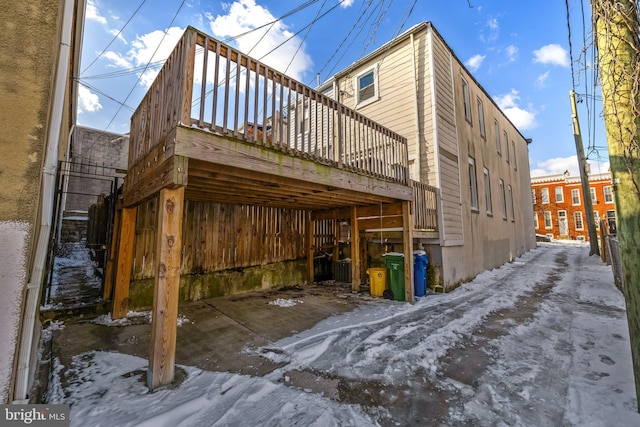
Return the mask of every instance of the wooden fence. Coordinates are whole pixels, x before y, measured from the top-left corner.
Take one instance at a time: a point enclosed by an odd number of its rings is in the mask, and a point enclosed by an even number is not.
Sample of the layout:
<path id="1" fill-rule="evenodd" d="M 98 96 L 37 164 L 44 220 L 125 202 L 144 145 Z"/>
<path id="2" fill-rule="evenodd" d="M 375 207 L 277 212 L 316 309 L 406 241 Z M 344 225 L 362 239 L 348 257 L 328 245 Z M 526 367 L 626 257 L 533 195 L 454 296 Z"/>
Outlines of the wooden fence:
<path id="1" fill-rule="evenodd" d="M 429 185 L 420 182 L 412 181 L 411 182 L 414 192 L 414 226 L 415 230 L 429 230 L 434 231 L 438 230 L 437 211 L 437 189 Z"/>

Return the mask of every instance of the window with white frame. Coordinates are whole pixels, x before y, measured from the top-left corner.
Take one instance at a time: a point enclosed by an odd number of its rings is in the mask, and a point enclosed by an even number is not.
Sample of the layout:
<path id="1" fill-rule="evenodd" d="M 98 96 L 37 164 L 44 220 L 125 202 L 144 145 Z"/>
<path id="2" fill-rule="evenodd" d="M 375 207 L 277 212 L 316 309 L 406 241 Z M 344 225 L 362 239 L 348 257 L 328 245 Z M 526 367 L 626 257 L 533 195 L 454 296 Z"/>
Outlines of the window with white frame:
<path id="1" fill-rule="evenodd" d="M 513 140 L 511 142 L 512 144 L 513 164 L 514 170 L 517 170 L 517 160 L 516 152 L 515 143 Z"/>
<path id="2" fill-rule="evenodd" d="M 532 203 L 534 206 L 536 203 L 536 194 L 535 189 L 531 189 Z"/>
<path id="3" fill-rule="evenodd" d="M 548 204 L 549 202 L 549 191 L 547 187 L 541 189 L 541 200 L 543 204 Z"/>
<path id="4" fill-rule="evenodd" d="M 578 230 L 584 230 L 582 212 L 578 211 L 577 211 L 575 212 L 574 213 L 574 217 L 575 229 Z"/>
<path id="5" fill-rule="evenodd" d="M 580 205 L 580 190 L 578 189 L 571 189 L 571 193 L 572 205 Z"/>
<path id="6" fill-rule="evenodd" d="M 497 120 L 494 120 L 495 137 L 496 147 L 497 153 L 501 155 L 501 146 L 500 133 L 499 124 Z"/>
<path id="7" fill-rule="evenodd" d="M 503 219 L 506 220 L 507 218 L 507 210 L 506 199 L 504 181 L 501 179 L 499 179 L 499 186 L 500 200 L 502 211 Z"/>
<path id="8" fill-rule="evenodd" d="M 610 186 L 604 186 L 603 189 L 604 195 L 604 199 L 605 203 L 613 203 L 613 198 L 612 187 Z"/>
<path id="9" fill-rule="evenodd" d="M 470 123 L 472 123 L 472 116 L 470 99 L 470 95 L 469 86 L 466 80 L 462 77 L 462 88 L 463 100 L 465 119 Z"/>
<path id="10" fill-rule="evenodd" d="M 512 186 L 509 183 L 508 188 L 508 192 L 510 208 L 510 217 L 511 221 L 515 221 L 515 213 L 514 202 Z"/>
<path id="11" fill-rule="evenodd" d="M 504 145 L 505 149 L 506 161 L 508 164 L 510 161 L 510 153 L 508 141 L 508 136 L 506 131 L 503 132 L 504 140 Z"/>
<path id="12" fill-rule="evenodd" d="M 556 188 L 555 186 L 555 201 L 556 203 L 560 203 L 564 202 L 564 198 L 563 189 L 561 186 L 557 186 Z"/>
<path id="13" fill-rule="evenodd" d="M 593 187 L 590 187 L 590 191 L 591 197 L 592 202 L 595 203 L 597 202 L 596 191 L 597 190 Z"/>
<path id="14" fill-rule="evenodd" d="M 535 211 L 533 214 L 534 228 L 535 229 L 537 230 L 539 228 L 538 215 Z"/>
<path id="15" fill-rule="evenodd" d="M 490 177 L 489 171 L 485 166 L 483 169 L 485 194 L 486 210 L 487 214 L 492 214 L 492 200 L 491 196 Z"/>
<path id="16" fill-rule="evenodd" d="M 372 68 L 355 77 L 356 81 L 357 92 L 356 107 L 360 107 L 368 104 L 376 100 L 378 95 L 377 75 L 375 68 Z"/>
<path id="17" fill-rule="evenodd" d="M 483 139 L 486 139 L 486 133 L 484 115 L 484 111 L 483 104 L 480 98 L 477 98 L 477 99 L 478 121 L 480 134 Z"/>
<path id="18" fill-rule="evenodd" d="M 478 202 L 477 183 L 475 161 L 473 158 L 469 157 L 468 161 L 469 167 L 469 174 L 470 196 L 470 204 L 472 210 L 477 211 L 478 209 Z"/>
<path id="19" fill-rule="evenodd" d="M 549 211 L 545 211 L 544 214 L 544 223 L 545 229 L 551 229 L 552 227 L 552 213 Z"/>
<path id="20" fill-rule="evenodd" d="M 594 223 L 595 221 L 595 226 L 596 230 L 599 230 L 600 226 L 600 220 L 599 213 L 596 211 L 593 212 Z"/>

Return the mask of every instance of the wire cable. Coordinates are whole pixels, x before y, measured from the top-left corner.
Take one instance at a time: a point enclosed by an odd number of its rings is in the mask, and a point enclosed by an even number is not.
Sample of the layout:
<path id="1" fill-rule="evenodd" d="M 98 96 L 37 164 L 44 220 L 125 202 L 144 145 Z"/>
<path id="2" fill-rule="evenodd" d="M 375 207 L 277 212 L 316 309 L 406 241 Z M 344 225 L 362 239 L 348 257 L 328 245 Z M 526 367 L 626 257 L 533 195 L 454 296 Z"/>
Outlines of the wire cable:
<path id="1" fill-rule="evenodd" d="M 89 69 L 107 50 L 116 39 L 120 36 L 123 31 L 133 18 L 138 12 L 146 0 L 142 0 L 140 4 L 122 27 L 101 52 L 97 56 L 92 62 L 81 71 L 81 75 Z"/>

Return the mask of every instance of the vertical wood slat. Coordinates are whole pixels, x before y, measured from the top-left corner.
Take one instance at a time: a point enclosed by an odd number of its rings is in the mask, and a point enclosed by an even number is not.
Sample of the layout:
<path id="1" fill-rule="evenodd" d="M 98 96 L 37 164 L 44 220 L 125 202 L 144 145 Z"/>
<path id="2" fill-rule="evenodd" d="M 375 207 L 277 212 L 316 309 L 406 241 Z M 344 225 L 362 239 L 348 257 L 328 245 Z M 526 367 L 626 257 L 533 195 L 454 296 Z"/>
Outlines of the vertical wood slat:
<path id="1" fill-rule="evenodd" d="M 115 211 L 112 241 L 109 249 L 108 260 L 106 265 L 105 272 L 103 295 L 103 300 L 108 301 L 112 300 L 112 295 L 114 288 L 114 282 L 117 268 L 118 250 L 120 239 L 122 215 L 122 208 L 121 206 L 117 206 Z M 121 201 L 119 200 L 115 203 L 121 205 Z"/>
<path id="2" fill-rule="evenodd" d="M 207 81 L 208 65 L 209 39 L 208 35 L 205 39 L 203 46 L 203 64 L 201 80 L 201 89 L 199 107 L 199 125 L 201 128 L 205 126 L 204 118 L 205 110 L 205 105 Z"/>
<path id="3" fill-rule="evenodd" d="M 159 196 L 158 219 L 157 223 L 159 227 L 156 242 L 156 251 L 157 255 L 155 264 L 154 295 L 152 319 L 151 345 L 149 359 L 149 372 L 147 376 L 148 385 L 151 390 L 172 382 L 174 377 L 178 306 L 182 237 L 182 230 L 184 199 L 184 186 L 177 189 L 162 189 Z"/>
<path id="4" fill-rule="evenodd" d="M 265 66 L 262 67 L 263 71 L 263 99 L 261 104 L 262 114 L 262 125 L 263 129 L 262 138 L 262 144 L 266 146 L 267 140 L 267 130 L 268 98 L 268 79 L 269 69 Z M 259 65 L 255 65 L 257 69 L 260 68 Z"/>
<path id="5" fill-rule="evenodd" d="M 137 208 L 124 208 L 122 211 L 122 217 L 120 226 L 120 230 L 117 267 L 112 310 L 112 319 L 126 318 L 128 310 L 129 288 L 130 283 L 133 259 L 133 249 L 134 245 L 136 216 Z"/>
<path id="6" fill-rule="evenodd" d="M 239 51 L 237 54 L 237 61 L 235 65 L 236 70 L 235 85 L 234 111 L 233 126 L 232 133 L 237 139 L 238 133 L 239 107 L 240 107 L 240 85 L 241 71 L 242 55 Z M 226 83 L 230 84 L 230 81 Z"/>
<path id="7" fill-rule="evenodd" d="M 246 58 L 247 64 L 246 71 L 244 79 L 245 79 L 245 91 L 244 114 L 244 131 L 243 140 L 249 140 L 255 142 L 253 135 L 255 128 L 255 122 L 250 135 L 249 132 L 249 103 L 247 102 L 250 91 L 250 66 L 252 59 L 248 57 Z"/>
<path id="8" fill-rule="evenodd" d="M 217 119 L 217 105 L 219 100 L 218 97 L 219 76 L 220 62 L 220 47 L 221 47 L 220 43 L 216 41 L 215 43 L 216 47 L 215 65 L 214 74 L 213 86 L 212 107 L 212 117 L 211 121 L 212 127 L 212 131 L 216 129 Z"/>

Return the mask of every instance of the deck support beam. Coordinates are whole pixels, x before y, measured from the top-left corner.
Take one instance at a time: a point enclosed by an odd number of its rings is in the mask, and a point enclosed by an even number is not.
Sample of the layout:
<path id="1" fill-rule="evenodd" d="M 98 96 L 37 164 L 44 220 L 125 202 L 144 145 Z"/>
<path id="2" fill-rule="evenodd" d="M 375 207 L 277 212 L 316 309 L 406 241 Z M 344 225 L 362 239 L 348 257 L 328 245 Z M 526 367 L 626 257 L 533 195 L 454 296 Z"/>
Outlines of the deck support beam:
<path id="1" fill-rule="evenodd" d="M 361 278 L 360 274 L 361 270 L 360 241 L 359 225 L 357 208 L 352 206 L 351 211 L 351 255 L 352 261 L 351 265 L 352 271 L 352 292 L 360 292 Z"/>
<path id="2" fill-rule="evenodd" d="M 405 284 L 405 301 L 412 303 L 414 303 L 414 292 L 413 249 L 413 222 L 411 214 L 411 203 L 408 201 L 402 201 L 403 227 L 403 241 Z"/>
<path id="3" fill-rule="evenodd" d="M 177 326 L 180 271 L 182 252 L 182 235 L 184 200 L 184 186 L 176 189 L 163 188 L 160 192 L 159 198 L 156 243 L 155 269 L 151 343 L 147 381 L 150 390 L 154 389 L 172 382 L 174 378 Z"/>
<path id="4" fill-rule="evenodd" d="M 135 231 L 137 208 L 136 206 L 129 208 L 123 208 L 121 214 L 118 242 L 117 266 L 112 309 L 112 319 L 126 318 L 128 311 L 129 295 L 129 291 L 134 251 Z"/>
<path id="5" fill-rule="evenodd" d="M 307 215 L 306 219 L 307 223 L 307 250 L 308 272 L 308 283 L 313 285 L 314 281 L 314 244 L 313 246 L 314 238 L 314 222 L 311 211 L 307 211 Z"/>

